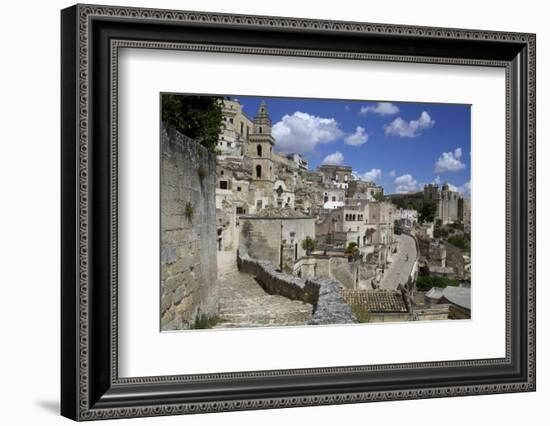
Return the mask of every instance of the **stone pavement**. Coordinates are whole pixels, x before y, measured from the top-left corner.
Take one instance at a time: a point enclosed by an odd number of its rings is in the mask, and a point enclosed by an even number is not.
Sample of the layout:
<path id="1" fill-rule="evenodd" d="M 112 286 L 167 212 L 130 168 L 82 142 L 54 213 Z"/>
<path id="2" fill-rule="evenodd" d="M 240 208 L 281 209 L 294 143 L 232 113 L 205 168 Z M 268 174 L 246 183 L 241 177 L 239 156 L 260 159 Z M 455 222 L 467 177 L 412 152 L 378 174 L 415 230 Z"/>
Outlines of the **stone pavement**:
<path id="1" fill-rule="evenodd" d="M 411 236 L 405 234 L 395 235 L 399 241 L 398 252 L 394 255 L 389 268 L 388 266 L 380 283 L 380 288 L 393 290 L 397 288 L 400 283 L 404 285 L 406 282 L 412 270 L 417 254 L 416 246 L 414 240 Z"/>
<path id="2" fill-rule="evenodd" d="M 293 300 L 277 295 L 271 295 L 265 292 L 251 274 L 236 272 L 226 274 L 219 278 L 218 285 L 219 308 L 218 313 L 220 320 L 214 328 L 257 327 L 274 326 L 305 325 L 311 320 L 313 307 L 311 304 Z"/>

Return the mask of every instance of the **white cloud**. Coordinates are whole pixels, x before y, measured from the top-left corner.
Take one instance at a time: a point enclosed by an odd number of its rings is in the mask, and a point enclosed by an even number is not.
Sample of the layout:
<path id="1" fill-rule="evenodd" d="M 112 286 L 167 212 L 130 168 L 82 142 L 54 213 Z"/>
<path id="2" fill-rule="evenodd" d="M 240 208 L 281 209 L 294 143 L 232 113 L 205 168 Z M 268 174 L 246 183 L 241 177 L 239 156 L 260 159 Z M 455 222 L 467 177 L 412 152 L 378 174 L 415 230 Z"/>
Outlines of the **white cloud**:
<path id="1" fill-rule="evenodd" d="M 350 105 L 345 104 L 347 105 L 344 106 L 344 110 L 347 112 L 349 112 L 351 109 Z"/>
<path id="2" fill-rule="evenodd" d="M 343 164 L 344 158 L 343 154 L 341 152 L 337 151 L 333 153 L 326 156 L 321 163 L 321 164 L 328 165 L 328 164 L 333 165 L 339 165 Z"/>
<path id="3" fill-rule="evenodd" d="M 450 183 L 447 183 L 448 186 L 450 191 L 458 192 L 458 187 L 457 187 L 454 185 Z"/>
<path id="4" fill-rule="evenodd" d="M 409 174 L 405 174 L 398 177 L 394 180 L 395 188 L 395 192 L 401 193 L 410 192 L 418 189 L 418 185 L 417 181 L 413 177 L 413 176 Z"/>
<path id="5" fill-rule="evenodd" d="M 376 169 L 374 168 L 362 174 L 356 173 L 355 174 L 356 178 L 360 179 L 360 180 L 372 182 L 376 180 L 377 178 L 381 177 L 382 173 L 381 169 Z"/>
<path id="6" fill-rule="evenodd" d="M 344 140 L 347 145 L 355 146 L 359 146 L 367 142 L 368 140 L 368 134 L 365 133 L 365 129 L 361 126 L 357 126 L 355 132 L 345 137 Z"/>
<path id="7" fill-rule="evenodd" d="M 331 142 L 342 137 L 344 133 L 339 127 L 338 122 L 333 118 L 323 118 L 299 111 L 295 111 L 292 115 L 286 115 L 272 127 L 272 134 L 275 139 L 276 146 L 279 151 L 302 153 L 313 152 L 317 144 L 322 144 Z"/>
<path id="8" fill-rule="evenodd" d="M 423 111 L 418 119 L 414 120 L 406 121 L 399 117 L 395 119 L 389 124 L 385 126 L 385 134 L 390 135 L 396 135 L 402 137 L 415 137 L 421 134 L 422 130 L 430 128 L 434 126 L 435 122 L 426 111 Z"/>
<path id="9" fill-rule="evenodd" d="M 391 170 L 388 174 L 389 177 L 394 177 L 396 176 L 396 172 L 395 170 Z"/>
<path id="10" fill-rule="evenodd" d="M 399 108 L 395 105 L 389 102 L 380 102 L 375 105 L 362 106 L 360 109 L 359 114 L 364 115 L 368 115 L 366 114 L 373 113 L 382 116 L 389 115 L 393 115 L 399 113 Z"/>
<path id="11" fill-rule="evenodd" d="M 456 186 L 450 183 L 451 182 L 446 182 L 446 183 L 451 191 L 459 192 L 462 196 L 466 197 L 470 197 L 471 183 L 472 182 L 468 181 L 463 184 L 459 186 Z"/>
<path id="12" fill-rule="evenodd" d="M 471 191 L 471 181 L 469 181 L 463 184 L 458 187 L 458 192 L 464 196 L 466 197 L 470 197 Z"/>
<path id="13" fill-rule="evenodd" d="M 462 151 L 461 148 L 457 148 L 452 152 L 444 152 L 435 164 L 435 173 L 452 172 L 458 171 L 463 169 L 466 167 L 464 163 L 462 163 L 460 159 L 462 155 Z"/>
<path id="14" fill-rule="evenodd" d="M 435 184 L 440 185 L 441 183 L 441 181 L 440 176 L 437 176 L 432 183 Z"/>

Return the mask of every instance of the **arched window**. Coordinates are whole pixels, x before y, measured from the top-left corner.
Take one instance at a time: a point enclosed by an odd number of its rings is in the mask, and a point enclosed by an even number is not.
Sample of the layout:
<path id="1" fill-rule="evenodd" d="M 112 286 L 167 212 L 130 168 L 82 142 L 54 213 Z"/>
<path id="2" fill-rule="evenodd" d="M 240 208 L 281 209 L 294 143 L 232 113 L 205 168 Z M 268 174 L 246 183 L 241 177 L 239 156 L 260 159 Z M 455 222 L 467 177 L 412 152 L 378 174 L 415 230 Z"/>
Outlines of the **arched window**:
<path id="1" fill-rule="evenodd" d="M 257 154 L 260 158 L 262 155 L 262 147 L 261 145 L 257 145 Z"/>
<path id="2" fill-rule="evenodd" d="M 256 176 L 257 178 L 261 178 L 261 172 L 262 174 L 261 165 L 257 165 L 256 168 Z"/>
<path id="3" fill-rule="evenodd" d="M 260 135 L 262 132 L 262 128 L 260 125 L 259 130 Z"/>

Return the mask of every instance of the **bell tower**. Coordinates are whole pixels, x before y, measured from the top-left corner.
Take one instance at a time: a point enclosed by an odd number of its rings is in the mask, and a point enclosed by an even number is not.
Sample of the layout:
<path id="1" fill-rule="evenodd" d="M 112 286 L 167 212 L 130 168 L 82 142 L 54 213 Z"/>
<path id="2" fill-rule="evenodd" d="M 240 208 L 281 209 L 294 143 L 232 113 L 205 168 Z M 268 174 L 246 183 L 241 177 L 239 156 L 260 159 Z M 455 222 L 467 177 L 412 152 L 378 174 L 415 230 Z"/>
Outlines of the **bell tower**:
<path id="1" fill-rule="evenodd" d="M 264 180 L 274 182 L 273 159 L 272 161 L 274 140 L 271 134 L 271 120 L 268 113 L 266 104 L 263 100 L 260 105 L 257 113 L 253 121 L 253 128 L 249 138 L 249 142 L 247 145 L 246 155 L 252 160 L 253 171 L 252 169 L 253 180 Z"/>

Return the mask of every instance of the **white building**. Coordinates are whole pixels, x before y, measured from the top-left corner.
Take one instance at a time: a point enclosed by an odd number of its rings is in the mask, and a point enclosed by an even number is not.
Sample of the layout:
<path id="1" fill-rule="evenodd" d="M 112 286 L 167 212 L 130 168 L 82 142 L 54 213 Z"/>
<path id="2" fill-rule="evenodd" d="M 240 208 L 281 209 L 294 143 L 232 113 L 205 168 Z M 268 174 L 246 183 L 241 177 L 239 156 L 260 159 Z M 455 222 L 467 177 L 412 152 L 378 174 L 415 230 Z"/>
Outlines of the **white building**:
<path id="1" fill-rule="evenodd" d="M 413 209 L 399 209 L 398 213 L 398 217 L 402 225 L 407 227 L 411 227 L 415 224 L 418 223 L 418 211 Z"/>
<path id="2" fill-rule="evenodd" d="M 286 158 L 291 161 L 295 163 L 299 170 L 302 170 L 307 171 L 308 169 L 308 161 L 301 155 L 297 153 L 286 154 Z"/>

